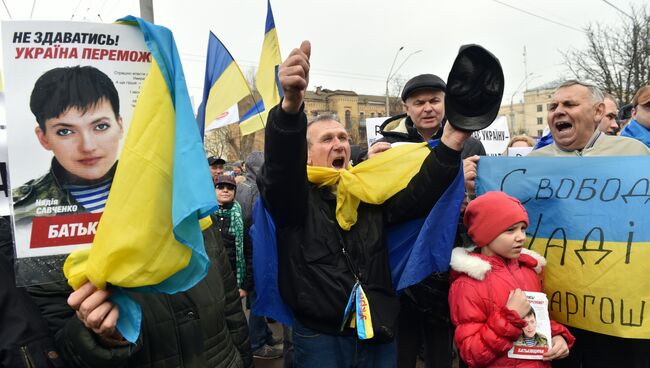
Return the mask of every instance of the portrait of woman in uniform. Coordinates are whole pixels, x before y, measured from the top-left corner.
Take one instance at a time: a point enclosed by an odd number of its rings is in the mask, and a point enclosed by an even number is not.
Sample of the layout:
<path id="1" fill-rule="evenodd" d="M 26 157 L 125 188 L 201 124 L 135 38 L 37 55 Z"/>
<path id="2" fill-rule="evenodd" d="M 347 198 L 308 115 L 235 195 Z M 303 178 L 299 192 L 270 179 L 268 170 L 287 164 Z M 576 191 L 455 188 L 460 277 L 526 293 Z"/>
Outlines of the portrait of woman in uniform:
<path id="1" fill-rule="evenodd" d="M 35 135 L 42 148 L 53 153 L 49 171 L 37 178 L 28 181 L 13 190 L 14 214 L 17 226 L 35 216 L 54 216 L 70 214 L 103 212 L 117 164 L 120 142 L 124 134 L 118 93 L 111 79 L 97 68 L 90 66 L 74 66 L 50 69 L 37 79 L 30 97 L 30 109 L 36 120 Z"/>

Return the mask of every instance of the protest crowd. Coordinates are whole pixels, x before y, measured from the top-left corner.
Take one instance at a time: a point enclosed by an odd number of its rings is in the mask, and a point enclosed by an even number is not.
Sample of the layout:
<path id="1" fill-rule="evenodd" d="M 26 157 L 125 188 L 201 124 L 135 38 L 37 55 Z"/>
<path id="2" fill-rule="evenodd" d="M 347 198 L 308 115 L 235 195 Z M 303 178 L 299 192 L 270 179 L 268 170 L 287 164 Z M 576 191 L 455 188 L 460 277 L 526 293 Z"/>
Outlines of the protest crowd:
<path id="1" fill-rule="evenodd" d="M 622 237 L 608 238 L 610 215 L 594 204 L 579 215 L 541 200 L 564 200 L 614 202 L 620 195 L 626 203 L 648 195 L 650 184 L 643 176 L 629 188 L 597 161 L 616 166 L 627 156 L 650 156 L 650 84 L 638 89 L 630 102 L 630 121 L 625 123 L 616 97 L 578 79 L 564 81 L 553 93 L 548 110 L 549 135 L 536 139 L 523 135 L 511 137 L 508 148 L 531 148 L 527 157 L 487 157 L 483 143 L 471 135 L 494 122 L 503 97 L 504 77 L 498 57 L 479 45 L 462 45 L 446 81 L 436 74 L 412 75 L 400 93 L 404 113 L 386 118 L 380 128 L 381 139 L 352 156 L 349 132 L 335 114 L 305 115 L 305 94 L 309 85 L 312 44 L 305 40 L 276 68 L 280 100 L 264 113 L 264 152 L 252 152 L 241 162 L 206 154 L 198 133 L 193 144 L 197 152 L 184 171 L 190 189 L 209 193 L 186 217 L 177 216 L 176 205 L 168 204 L 166 227 L 125 215 L 131 206 L 140 211 L 152 201 L 132 206 L 128 199 L 149 188 L 148 171 L 128 176 L 124 167 L 156 155 L 153 142 L 167 139 L 157 132 L 138 140 L 128 136 L 117 90 L 108 76 L 93 65 L 53 68 L 39 76 L 28 97 L 37 143 L 54 154 L 46 174 L 12 187 L 12 217 L 0 217 L 0 367 L 265 367 L 274 360 L 286 367 L 584 367 L 650 367 L 650 332 L 632 301 L 623 306 L 623 296 L 600 296 L 599 285 L 581 274 L 595 252 L 596 279 L 636 259 L 640 225 L 631 220 Z M 92 249 L 82 253 L 49 256 L 36 265 L 21 260 L 11 233 L 30 226 L 34 235 L 41 204 L 65 206 L 69 215 L 88 216 L 104 212 Z M 170 89 L 166 96 L 152 104 L 180 117 L 182 98 Z M 40 265 L 54 268 L 46 282 L 18 282 Z M 644 277 L 645 266 L 611 279 L 633 284 Z M 160 85 L 169 86 L 171 67 L 158 59 L 160 50 L 151 55 L 160 66 Z M 133 17 L 151 41 L 164 32 Z M 512 178 L 534 174 L 541 167 L 539 186 Z M 165 183 L 177 182 L 177 174 L 155 166 Z M 143 250 L 132 259 L 123 252 L 138 241 Z M 573 236 L 569 226 L 591 229 L 587 235 Z M 548 231 L 541 223 L 550 219 L 560 224 Z M 147 236 L 131 240 L 130 232 L 139 229 Z M 123 193 L 123 203 L 110 202 L 114 193 Z M 624 286 L 645 297 L 644 287 Z M 584 288 L 579 296 L 570 288 L 572 283 Z M 120 260 L 96 274 L 111 258 Z M 146 274 L 153 282 L 132 282 Z M 111 237 L 132 225 L 121 239 Z M 552 171 L 562 180 L 553 188 Z M 189 119 L 195 124 L 208 109 Z M 560 171 L 566 162 L 575 172 Z M 175 246 L 163 246 L 167 235 Z M 614 243 L 628 253 L 614 252 Z"/>

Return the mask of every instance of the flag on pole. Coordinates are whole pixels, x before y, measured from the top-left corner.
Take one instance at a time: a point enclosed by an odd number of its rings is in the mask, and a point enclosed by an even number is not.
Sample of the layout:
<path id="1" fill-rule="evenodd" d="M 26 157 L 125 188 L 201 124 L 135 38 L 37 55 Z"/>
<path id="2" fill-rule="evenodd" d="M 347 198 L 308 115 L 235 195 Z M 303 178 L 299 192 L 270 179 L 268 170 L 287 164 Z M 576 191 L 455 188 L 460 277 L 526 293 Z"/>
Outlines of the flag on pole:
<path id="1" fill-rule="evenodd" d="M 208 46 L 206 65 L 206 71 L 204 83 L 203 99 L 197 114 L 197 120 L 202 137 L 206 126 L 207 126 L 243 98 L 251 94 L 251 91 L 241 70 L 227 49 L 214 33 L 210 32 Z"/>
<path id="2" fill-rule="evenodd" d="M 271 109 L 280 102 L 282 94 L 277 75 L 278 67 L 282 62 L 277 34 L 272 11 L 270 0 L 267 3 L 267 14 L 264 39 L 255 84 L 257 89 L 261 96 L 263 103 L 263 112 L 246 120 L 242 119 L 240 126 L 241 135 L 245 135 L 253 133 L 264 128 L 268 113 Z"/>
<path id="3" fill-rule="evenodd" d="M 120 313 L 117 327 L 124 337 L 131 342 L 136 340 L 140 332 L 141 312 L 139 306 L 122 291 L 122 287 L 141 292 L 177 293 L 191 288 L 208 273 L 209 260 L 204 248 L 202 230 L 210 225 L 209 216 L 218 207 L 199 132 L 190 101 L 178 52 L 171 31 L 165 28 L 148 23 L 139 18 L 129 16 L 118 21 L 140 27 L 153 59 L 151 69 L 142 86 L 105 209 L 91 248 L 74 252 L 65 260 L 64 271 L 69 284 L 76 290 L 87 281 L 104 290 L 108 284 L 115 286 L 112 301 L 118 305 Z"/>

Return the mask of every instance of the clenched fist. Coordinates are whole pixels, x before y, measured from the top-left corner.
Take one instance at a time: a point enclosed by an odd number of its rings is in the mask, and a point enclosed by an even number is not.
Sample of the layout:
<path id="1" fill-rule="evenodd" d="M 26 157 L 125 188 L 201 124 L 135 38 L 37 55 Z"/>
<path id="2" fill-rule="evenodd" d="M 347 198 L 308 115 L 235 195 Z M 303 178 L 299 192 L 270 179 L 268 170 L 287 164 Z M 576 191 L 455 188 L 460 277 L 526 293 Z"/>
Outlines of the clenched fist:
<path id="1" fill-rule="evenodd" d="M 297 113 L 302 105 L 309 80 L 309 73 L 310 65 L 309 61 L 311 52 L 311 45 L 309 41 L 303 41 L 300 47 L 292 50 L 289 56 L 279 67 L 278 75 L 279 81 L 284 93 L 284 98 L 282 104 L 282 109 L 288 113 Z"/>

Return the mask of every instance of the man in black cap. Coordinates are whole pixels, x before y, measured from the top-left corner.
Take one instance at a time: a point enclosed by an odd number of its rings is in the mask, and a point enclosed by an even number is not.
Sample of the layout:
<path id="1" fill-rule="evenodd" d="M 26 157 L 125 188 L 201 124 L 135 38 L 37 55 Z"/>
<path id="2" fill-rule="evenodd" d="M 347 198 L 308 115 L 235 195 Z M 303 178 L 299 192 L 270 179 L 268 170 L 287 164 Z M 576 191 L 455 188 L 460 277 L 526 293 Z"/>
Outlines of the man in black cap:
<path id="1" fill-rule="evenodd" d="M 208 158 L 208 163 L 210 167 L 210 171 L 213 179 L 213 182 L 216 184 L 217 177 L 224 174 L 224 166 L 226 162 L 225 160 L 219 157 L 215 156 L 211 156 L 209 157 Z"/>
<path id="2" fill-rule="evenodd" d="M 449 273 L 434 273 L 418 285 L 408 288 L 400 298 L 401 306 L 397 338 L 399 367 L 415 367 L 416 359 L 420 346 L 424 342 L 426 366 L 451 367 L 452 359 L 452 327 L 450 322 L 447 298 L 449 287 Z M 440 138 L 445 120 L 445 95 L 447 86 L 441 78 L 432 74 L 423 74 L 410 79 L 404 87 L 401 97 L 404 104 L 405 114 L 395 116 L 385 121 L 381 127 L 382 138 L 375 143 L 368 151 L 369 158 L 390 148 L 392 143 L 401 142 L 420 142 Z M 466 184 L 472 183 L 468 191 L 473 192 L 473 182 L 475 178 L 478 155 L 486 155 L 485 150 L 481 142 L 470 136 L 465 142 L 461 155 L 463 159 Z"/>
<path id="3" fill-rule="evenodd" d="M 439 77 L 432 74 L 423 74 L 410 79 L 405 85 L 401 95 L 405 113 L 390 118 L 382 124 L 380 133 L 383 137 L 374 143 L 367 153 L 369 158 L 390 148 L 392 143 L 399 142 L 410 142 L 417 143 L 440 138 L 442 131 L 441 127 L 445 122 L 445 101 L 446 83 Z M 462 154 L 463 158 L 475 155 L 485 155 L 485 149 L 479 141 L 471 137 L 465 143 Z"/>

